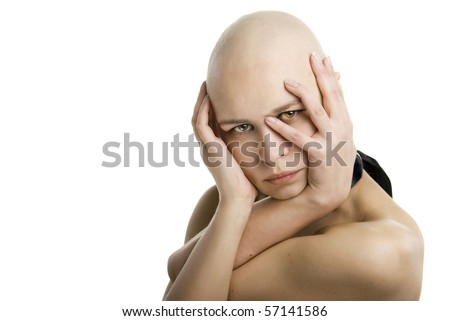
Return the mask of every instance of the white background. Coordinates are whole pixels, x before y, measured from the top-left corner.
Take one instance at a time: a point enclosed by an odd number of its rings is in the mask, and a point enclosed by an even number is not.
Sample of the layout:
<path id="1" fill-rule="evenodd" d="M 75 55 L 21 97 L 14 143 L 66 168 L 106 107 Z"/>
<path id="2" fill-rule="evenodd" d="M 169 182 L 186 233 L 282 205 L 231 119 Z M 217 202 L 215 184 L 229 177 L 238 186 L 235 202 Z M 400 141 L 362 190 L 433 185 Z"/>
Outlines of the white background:
<path id="1" fill-rule="evenodd" d="M 426 248 L 422 298 L 420 302 L 406 305 L 377 304 L 334 305 L 336 320 L 353 311 L 355 318 L 369 311 L 369 316 L 388 318 L 390 312 L 408 316 L 444 311 L 449 284 L 448 237 L 448 113 L 449 60 L 448 33 L 450 26 L 444 1 L 235 1 L 2 1 L 0 7 L 0 319 L 7 320 L 44 319 L 49 320 L 121 320 L 121 308 L 158 306 L 167 283 L 166 264 L 168 256 L 182 244 L 186 225 L 197 199 L 213 182 L 205 167 L 175 167 L 169 150 L 169 166 L 164 168 L 138 167 L 137 153 L 133 155 L 131 167 L 104 168 L 101 161 L 112 161 L 102 153 L 103 144 L 109 141 L 123 142 L 125 132 L 141 143 L 154 142 L 156 160 L 160 159 L 162 142 L 171 141 L 177 132 L 184 142 L 191 132 L 190 118 L 199 87 L 205 76 L 209 55 L 218 37 L 227 26 L 243 14 L 264 9 L 282 10 L 298 16 L 312 28 L 339 72 L 354 125 L 357 147 L 377 159 L 392 178 L 395 200 L 413 216 L 423 232 Z M 180 156 L 187 163 L 187 152 Z"/>

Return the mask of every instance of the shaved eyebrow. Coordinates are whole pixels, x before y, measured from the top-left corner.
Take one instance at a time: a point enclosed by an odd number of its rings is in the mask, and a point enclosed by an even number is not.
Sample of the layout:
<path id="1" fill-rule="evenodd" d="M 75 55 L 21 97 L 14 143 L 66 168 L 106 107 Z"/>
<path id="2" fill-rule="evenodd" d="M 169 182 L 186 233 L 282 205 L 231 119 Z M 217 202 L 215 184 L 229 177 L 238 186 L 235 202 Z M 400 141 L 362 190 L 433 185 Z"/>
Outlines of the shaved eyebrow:
<path id="1" fill-rule="evenodd" d="M 220 126 L 224 125 L 237 124 L 248 123 L 249 121 L 250 120 L 242 119 L 229 119 L 231 120 L 226 120 L 219 123 Z"/>
<path id="2" fill-rule="evenodd" d="M 285 105 L 278 107 L 273 110 L 273 114 L 278 114 L 283 112 L 287 110 L 293 106 L 294 105 L 303 105 L 300 99 L 296 99 L 296 100 L 289 103 Z"/>
<path id="3" fill-rule="evenodd" d="M 281 113 L 287 110 L 293 106 L 294 105 L 303 105 L 300 99 L 296 99 L 296 100 L 279 107 L 273 109 L 271 115 L 276 115 Z M 232 125 L 239 124 L 248 123 L 251 121 L 247 119 L 228 119 L 230 120 L 225 120 L 218 123 L 220 125 L 218 126 L 227 125 Z"/>

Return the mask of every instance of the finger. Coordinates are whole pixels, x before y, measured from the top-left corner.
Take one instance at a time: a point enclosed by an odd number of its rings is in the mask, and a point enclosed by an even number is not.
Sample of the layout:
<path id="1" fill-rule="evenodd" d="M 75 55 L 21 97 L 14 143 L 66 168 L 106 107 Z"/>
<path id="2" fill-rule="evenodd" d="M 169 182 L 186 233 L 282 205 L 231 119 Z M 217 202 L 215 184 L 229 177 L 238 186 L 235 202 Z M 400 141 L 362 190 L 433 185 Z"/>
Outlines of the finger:
<path id="1" fill-rule="evenodd" d="M 193 115 L 191 121 L 195 137 L 196 137 L 197 141 L 200 141 L 196 128 L 196 125 L 200 107 L 206 95 L 206 82 L 203 82 L 200 88 L 196 103 L 194 107 Z"/>
<path id="2" fill-rule="evenodd" d="M 325 154 L 323 149 L 322 144 L 307 135 L 296 129 L 286 124 L 280 120 L 274 117 L 266 117 L 266 123 L 273 129 L 289 141 L 290 141 L 306 152 L 309 161 L 315 161 L 319 159 L 323 159 Z"/>
<path id="3" fill-rule="evenodd" d="M 266 117 L 265 120 L 268 126 L 275 130 L 278 133 L 286 139 L 301 148 L 303 148 L 307 144 L 313 141 L 313 139 L 307 135 L 287 124 L 275 117 Z"/>
<path id="4" fill-rule="evenodd" d="M 205 143 L 211 141 L 216 140 L 217 138 L 209 124 L 209 120 L 210 116 L 209 117 L 210 104 L 209 97 L 206 95 L 200 105 L 197 119 L 195 124 L 196 132 L 201 143 Z"/>
<path id="5" fill-rule="evenodd" d="M 328 57 L 322 60 L 312 53 L 310 60 L 311 66 L 316 78 L 317 83 L 321 92 L 323 100 L 323 105 L 331 117 L 339 116 L 342 110 L 342 109 L 346 109 L 342 93 L 332 65 L 331 61 Z"/>
<path id="6" fill-rule="evenodd" d="M 309 113 L 311 119 L 314 124 L 320 132 L 325 132 L 330 130 L 330 120 L 328 115 L 326 111 L 318 99 L 309 91 L 307 87 L 295 81 L 291 80 L 286 80 L 285 85 L 286 89 L 293 94 L 301 99 L 301 101 Z"/>
<path id="7" fill-rule="evenodd" d="M 338 72 L 334 72 L 335 79 L 336 79 L 340 90 L 342 94 L 343 95 L 344 95 L 342 87 L 340 82 L 341 74 Z"/>
<path id="8" fill-rule="evenodd" d="M 215 115 L 214 108 L 213 109 L 211 105 L 209 108 L 209 125 L 213 131 L 216 137 L 221 137 L 218 123 Z M 208 95 L 208 100 L 209 100 L 209 96 Z M 209 102 L 209 104 L 211 104 L 210 101 Z"/>
<path id="9" fill-rule="evenodd" d="M 206 90 L 206 82 L 204 81 L 201 86 L 194 109 L 193 114 L 191 121 L 192 126 L 195 128 L 196 120 L 197 122 L 198 113 L 203 100 L 206 95 L 207 91 Z"/>

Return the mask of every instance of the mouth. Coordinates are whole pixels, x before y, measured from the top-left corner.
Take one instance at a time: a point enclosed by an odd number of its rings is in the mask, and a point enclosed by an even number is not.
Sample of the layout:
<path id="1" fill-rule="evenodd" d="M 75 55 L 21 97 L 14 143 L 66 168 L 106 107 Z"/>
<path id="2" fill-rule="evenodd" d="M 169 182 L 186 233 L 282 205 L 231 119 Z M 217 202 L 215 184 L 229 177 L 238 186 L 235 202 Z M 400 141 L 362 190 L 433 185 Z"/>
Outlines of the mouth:
<path id="1" fill-rule="evenodd" d="M 301 170 L 296 170 L 294 171 L 287 171 L 274 174 L 268 177 L 265 181 L 266 181 L 272 184 L 277 185 L 285 184 L 293 180 L 295 177 L 300 171 Z"/>

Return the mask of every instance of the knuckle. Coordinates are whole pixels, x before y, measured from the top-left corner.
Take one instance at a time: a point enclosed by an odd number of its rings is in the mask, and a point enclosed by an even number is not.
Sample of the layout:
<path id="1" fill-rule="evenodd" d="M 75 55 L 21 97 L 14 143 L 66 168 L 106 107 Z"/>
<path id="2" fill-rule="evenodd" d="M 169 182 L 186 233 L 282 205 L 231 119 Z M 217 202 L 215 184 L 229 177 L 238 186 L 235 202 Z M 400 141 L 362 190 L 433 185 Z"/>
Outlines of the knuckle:
<path id="1" fill-rule="evenodd" d="M 297 87 L 290 87 L 290 89 L 289 89 L 292 93 L 298 97 L 303 99 L 303 97 L 308 95 L 308 91 L 303 84 L 298 84 Z"/>
<path id="2" fill-rule="evenodd" d="M 318 77 L 322 78 L 322 80 L 327 82 L 330 81 L 336 81 L 336 79 L 333 71 L 328 70 L 326 69 L 322 69 L 324 70 L 320 70 L 317 75 Z"/>
<path id="3" fill-rule="evenodd" d="M 326 114 L 326 112 L 324 108 L 323 107 L 317 106 L 317 108 L 314 108 L 312 111 L 313 115 L 317 117 L 324 117 Z"/>
<path id="4" fill-rule="evenodd" d="M 294 143 L 299 142 L 300 142 L 302 137 L 300 133 L 298 131 L 294 131 L 290 136 L 291 139 Z"/>
<path id="5" fill-rule="evenodd" d="M 328 93 L 331 97 L 335 99 L 340 100 L 342 96 L 341 92 L 338 86 L 334 85 L 331 85 L 328 89 Z"/>

